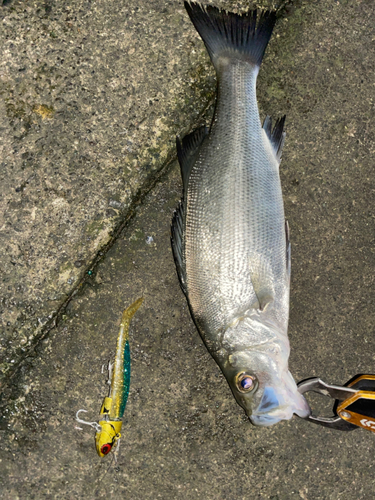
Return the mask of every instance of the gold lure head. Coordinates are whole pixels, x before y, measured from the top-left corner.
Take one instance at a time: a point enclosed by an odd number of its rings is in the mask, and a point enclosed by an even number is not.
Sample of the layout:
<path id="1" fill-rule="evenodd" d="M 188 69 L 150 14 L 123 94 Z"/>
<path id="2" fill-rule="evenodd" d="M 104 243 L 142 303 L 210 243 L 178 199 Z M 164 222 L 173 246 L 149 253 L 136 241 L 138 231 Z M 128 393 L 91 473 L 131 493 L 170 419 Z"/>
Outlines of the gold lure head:
<path id="1" fill-rule="evenodd" d="M 121 435 L 120 430 L 121 432 L 122 422 L 120 421 L 102 420 L 98 422 L 101 429 L 96 432 L 95 436 L 95 440 L 97 452 L 100 457 L 107 455 L 115 446 Z"/>

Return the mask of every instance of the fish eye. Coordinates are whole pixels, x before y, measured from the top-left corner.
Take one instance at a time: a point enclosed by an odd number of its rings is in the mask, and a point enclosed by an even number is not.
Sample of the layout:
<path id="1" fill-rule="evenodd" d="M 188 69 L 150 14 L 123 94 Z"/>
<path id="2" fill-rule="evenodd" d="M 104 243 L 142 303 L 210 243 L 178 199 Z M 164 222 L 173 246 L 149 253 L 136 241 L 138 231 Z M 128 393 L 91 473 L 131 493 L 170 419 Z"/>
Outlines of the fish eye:
<path id="1" fill-rule="evenodd" d="M 251 392 L 255 389 L 257 380 L 253 375 L 250 375 L 244 372 L 240 372 L 236 377 L 236 385 L 239 391 L 245 393 Z"/>
<path id="2" fill-rule="evenodd" d="M 101 448 L 101 453 L 104 455 L 106 455 L 111 451 L 112 445 L 108 443 L 106 444 L 104 444 Z"/>

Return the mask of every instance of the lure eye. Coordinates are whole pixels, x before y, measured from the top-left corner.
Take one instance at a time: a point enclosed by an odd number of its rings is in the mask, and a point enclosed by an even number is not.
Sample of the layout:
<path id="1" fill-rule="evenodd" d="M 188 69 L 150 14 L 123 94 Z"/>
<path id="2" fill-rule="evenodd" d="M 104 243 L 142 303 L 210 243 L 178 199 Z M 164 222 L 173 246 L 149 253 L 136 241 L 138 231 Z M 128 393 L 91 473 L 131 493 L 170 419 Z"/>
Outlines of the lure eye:
<path id="1" fill-rule="evenodd" d="M 246 393 L 250 392 L 254 390 L 256 386 L 256 378 L 253 376 L 243 372 L 242 372 L 237 375 L 236 379 L 236 383 L 237 387 L 240 392 Z"/>
<path id="2" fill-rule="evenodd" d="M 104 455 L 106 455 L 111 451 L 112 445 L 107 443 L 108 444 L 104 444 L 101 448 L 101 453 Z"/>

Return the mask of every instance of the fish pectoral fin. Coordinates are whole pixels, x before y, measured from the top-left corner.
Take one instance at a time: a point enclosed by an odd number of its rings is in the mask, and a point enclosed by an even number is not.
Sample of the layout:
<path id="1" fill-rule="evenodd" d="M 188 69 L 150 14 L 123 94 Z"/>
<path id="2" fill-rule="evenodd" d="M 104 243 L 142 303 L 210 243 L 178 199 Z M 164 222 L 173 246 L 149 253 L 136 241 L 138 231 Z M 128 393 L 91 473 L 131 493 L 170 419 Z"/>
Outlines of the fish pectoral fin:
<path id="1" fill-rule="evenodd" d="M 186 267 L 183 259 L 184 229 L 184 203 L 185 202 L 181 201 L 178 206 L 173 216 L 171 230 L 171 244 L 177 272 L 181 288 L 187 297 L 186 278 Z"/>
<path id="2" fill-rule="evenodd" d="M 267 290 L 254 290 L 257 297 L 259 306 L 258 309 L 260 312 L 264 312 L 272 304 L 274 300 L 274 296 Z"/>
<path id="3" fill-rule="evenodd" d="M 267 115 L 265 119 L 263 124 L 263 128 L 271 144 L 275 154 L 277 160 L 280 164 L 281 160 L 282 150 L 285 140 L 286 133 L 283 131 L 286 117 L 285 115 L 277 120 L 272 131 L 272 121 L 271 117 Z"/>
<path id="4" fill-rule="evenodd" d="M 259 302 L 259 311 L 264 312 L 270 305 L 273 302 L 274 298 L 273 296 L 266 294 L 264 295 L 262 295 L 258 298 Z"/>
<path id="5" fill-rule="evenodd" d="M 193 164 L 194 164 L 197 154 L 204 139 L 208 134 L 208 130 L 206 126 L 202 126 L 194 130 L 194 131 L 187 135 L 180 141 L 179 137 L 176 138 L 177 153 L 183 182 L 184 194 L 185 196 L 187 192 L 188 182 Z"/>
<path id="6" fill-rule="evenodd" d="M 265 258 L 257 255 L 254 259 L 252 255 L 250 258 L 250 275 L 254 291 L 258 301 L 258 310 L 263 312 L 274 302 L 275 292 L 273 284 L 271 267 Z"/>

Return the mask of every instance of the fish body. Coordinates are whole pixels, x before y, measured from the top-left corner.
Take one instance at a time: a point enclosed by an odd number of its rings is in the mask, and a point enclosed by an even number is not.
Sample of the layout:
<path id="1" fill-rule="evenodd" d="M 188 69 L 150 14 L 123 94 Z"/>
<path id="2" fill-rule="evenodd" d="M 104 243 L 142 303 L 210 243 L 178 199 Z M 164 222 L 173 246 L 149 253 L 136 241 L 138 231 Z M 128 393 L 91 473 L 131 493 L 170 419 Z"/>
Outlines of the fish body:
<path id="1" fill-rule="evenodd" d="M 176 144 L 183 178 L 184 196 L 174 218 L 172 226 L 172 245 L 181 285 L 186 295 L 194 321 L 208 349 L 224 373 L 237 401 L 245 410 L 255 425 L 271 425 L 296 413 L 304 418 L 310 411 L 304 398 L 299 394 L 293 378 L 288 369 L 289 345 L 287 333 L 289 312 L 290 256 L 289 231 L 285 221 L 279 171 L 281 152 L 285 135 L 283 131 L 284 119 L 278 120 L 273 130 L 268 116 L 262 128 L 256 98 L 256 82 L 260 64 L 276 19 L 275 13 L 265 11 L 257 22 L 256 10 L 242 16 L 186 1 L 185 6 L 192 21 L 205 43 L 217 73 L 218 89 L 216 106 L 210 130 L 200 128 Z"/>

